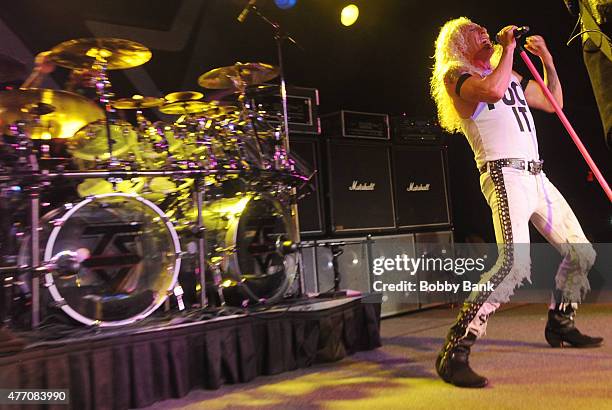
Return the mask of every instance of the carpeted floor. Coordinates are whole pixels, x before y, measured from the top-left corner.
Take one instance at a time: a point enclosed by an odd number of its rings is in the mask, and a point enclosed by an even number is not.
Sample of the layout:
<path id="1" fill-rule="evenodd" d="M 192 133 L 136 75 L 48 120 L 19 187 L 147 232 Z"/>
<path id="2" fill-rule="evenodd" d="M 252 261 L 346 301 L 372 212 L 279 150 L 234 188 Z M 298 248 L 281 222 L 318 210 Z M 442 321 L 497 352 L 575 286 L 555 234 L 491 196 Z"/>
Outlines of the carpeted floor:
<path id="1" fill-rule="evenodd" d="M 543 336 L 547 307 L 543 305 L 510 305 L 499 311 L 490 321 L 487 337 L 478 342 L 471 357 L 472 367 L 490 379 L 490 385 L 484 389 L 461 389 L 446 384 L 437 378 L 433 365 L 438 350 L 457 310 L 437 309 L 382 320 L 383 347 L 373 351 L 360 353 L 339 362 L 268 377 L 261 377 L 248 384 L 227 386 L 215 391 L 195 390 L 184 398 L 157 403 L 150 409 L 331 409 L 335 410 L 372 409 L 593 409 L 612 409 L 612 305 L 584 305 L 580 308 L 577 320 L 578 327 L 587 334 L 605 336 L 604 346 L 596 349 L 551 349 L 546 343 Z"/>

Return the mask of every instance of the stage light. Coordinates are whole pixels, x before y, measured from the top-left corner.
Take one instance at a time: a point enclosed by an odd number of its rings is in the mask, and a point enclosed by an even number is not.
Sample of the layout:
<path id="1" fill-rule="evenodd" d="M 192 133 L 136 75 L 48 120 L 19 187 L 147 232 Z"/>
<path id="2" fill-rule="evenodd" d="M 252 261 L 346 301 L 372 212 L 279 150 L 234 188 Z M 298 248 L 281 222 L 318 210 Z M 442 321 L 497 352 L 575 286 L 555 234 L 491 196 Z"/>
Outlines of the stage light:
<path id="1" fill-rule="evenodd" d="M 297 1 L 298 0 L 274 0 L 275 3 L 277 7 L 278 7 L 281 9 L 289 9 L 295 6 Z"/>
<path id="2" fill-rule="evenodd" d="M 350 4 L 342 9 L 341 14 L 341 23 L 345 26 L 350 26 L 354 24 L 357 20 L 359 16 L 359 9 L 355 4 Z"/>

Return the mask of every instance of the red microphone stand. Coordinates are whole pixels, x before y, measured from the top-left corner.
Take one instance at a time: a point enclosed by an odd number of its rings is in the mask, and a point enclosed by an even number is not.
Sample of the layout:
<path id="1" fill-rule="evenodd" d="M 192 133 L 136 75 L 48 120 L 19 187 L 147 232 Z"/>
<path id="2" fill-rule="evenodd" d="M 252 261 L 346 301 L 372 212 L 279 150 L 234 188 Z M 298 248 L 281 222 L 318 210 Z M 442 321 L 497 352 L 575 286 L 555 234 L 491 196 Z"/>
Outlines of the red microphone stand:
<path id="1" fill-rule="evenodd" d="M 519 44 L 520 55 L 552 106 L 560 120 L 572 139 L 585 160 L 610 201 L 612 202 L 612 191 L 605 179 L 572 126 L 552 94 L 545 84 L 543 79 L 530 59 L 522 45 Z"/>

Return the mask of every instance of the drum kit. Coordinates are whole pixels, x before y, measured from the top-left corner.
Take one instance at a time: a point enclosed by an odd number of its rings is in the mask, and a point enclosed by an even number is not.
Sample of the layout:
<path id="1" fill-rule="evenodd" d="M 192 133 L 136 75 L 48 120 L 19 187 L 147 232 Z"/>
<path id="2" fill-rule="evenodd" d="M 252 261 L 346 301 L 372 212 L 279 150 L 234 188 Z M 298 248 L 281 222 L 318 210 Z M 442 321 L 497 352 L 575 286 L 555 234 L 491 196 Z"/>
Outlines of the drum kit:
<path id="1" fill-rule="evenodd" d="M 71 69 L 81 92 L 33 88 L 0 91 L 0 211 L 4 290 L 11 293 L 9 306 L 3 307 L 16 317 L 26 304 L 31 310 L 31 324 L 35 326 L 46 308 L 60 309 L 81 324 L 99 326 L 118 326 L 142 320 L 163 305 L 184 308 L 186 300 L 199 307 L 275 302 L 286 295 L 299 272 L 298 231 L 294 210 L 296 188 L 309 185 L 310 172 L 289 154 L 280 114 L 261 111 L 249 97 L 249 89 L 274 79 L 280 73 L 276 67 L 261 63 L 241 63 L 204 72 L 197 81 L 202 88 L 229 90 L 235 97 L 231 104 L 206 100 L 200 91 L 177 91 L 161 97 L 137 95 L 115 99 L 107 71 L 122 70 L 146 64 L 152 54 L 144 45 L 128 40 L 109 38 L 88 38 L 66 41 L 53 48 L 47 56 L 55 65 Z M 9 57 L 0 55 L 0 82 L 23 78 L 25 67 Z M 173 121 L 150 120 L 156 110 Z"/>

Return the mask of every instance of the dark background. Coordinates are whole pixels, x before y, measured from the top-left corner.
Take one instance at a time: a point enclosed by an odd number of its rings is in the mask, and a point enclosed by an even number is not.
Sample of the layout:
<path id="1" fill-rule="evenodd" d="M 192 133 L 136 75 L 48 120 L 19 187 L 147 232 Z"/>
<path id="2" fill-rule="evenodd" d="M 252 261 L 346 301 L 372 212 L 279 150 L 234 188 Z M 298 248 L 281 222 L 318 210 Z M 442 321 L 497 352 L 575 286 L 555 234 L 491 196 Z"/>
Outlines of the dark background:
<path id="1" fill-rule="evenodd" d="M 327 0 L 298 0 L 295 8 L 280 11 L 271 0 L 259 0 L 261 10 L 282 24 L 298 41 L 303 49 L 287 45 L 285 57 L 287 79 L 290 84 L 319 88 L 322 113 L 346 109 L 394 114 L 405 113 L 410 117 L 434 118 L 436 109 L 429 95 L 428 81 L 432 64 L 433 44 L 439 28 L 446 20 L 463 15 L 484 26 L 493 34 L 507 24 L 529 25 L 534 33 L 544 36 L 554 57 L 564 89 L 565 112 L 607 179 L 611 179 L 611 156 L 604 143 L 603 134 L 590 83 L 582 59 L 579 41 L 565 45 L 575 23 L 561 0 L 497 2 L 469 1 L 353 0 L 362 10 L 357 25 L 347 28 L 340 25 L 339 12 L 349 1 Z M 276 50 L 270 29 L 252 14 L 243 25 L 235 21 L 247 0 L 103 0 L 92 1 L 62 0 L 46 1 L 22 0 L 18 2 L 4 2 L 0 11 L 0 20 L 13 36 L 3 36 L 0 51 L 26 59 L 61 42 L 72 38 L 112 36 L 134 39 L 151 48 L 154 58 L 142 68 L 112 73 L 114 89 L 120 97 L 138 92 L 146 95 L 159 95 L 178 90 L 198 90 L 197 77 L 205 71 L 237 62 L 259 61 L 276 64 Z M 596 183 L 587 181 L 588 168 L 555 115 L 536 112 L 535 117 L 547 175 L 565 196 L 579 218 L 588 237 L 598 242 L 611 241 L 612 211 L 604 193 Z M 488 241 L 494 241 L 489 209 L 481 195 L 472 154 L 464 138 L 458 135 L 448 137 L 452 199 L 457 241 L 462 241 L 468 233 L 476 233 Z M 517 55 L 515 69 L 524 74 L 529 73 Z M 54 78 L 61 83 L 62 72 L 57 72 Z"/>

